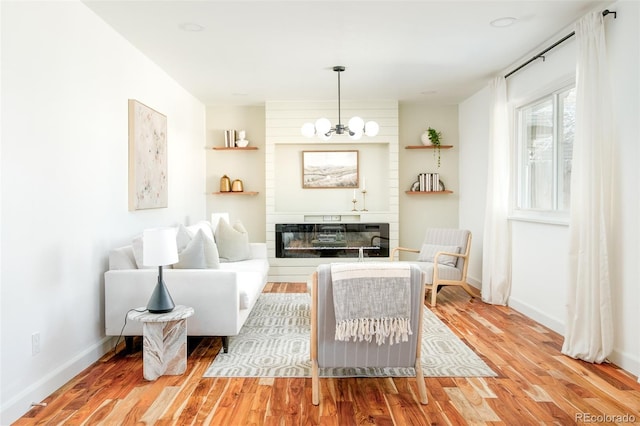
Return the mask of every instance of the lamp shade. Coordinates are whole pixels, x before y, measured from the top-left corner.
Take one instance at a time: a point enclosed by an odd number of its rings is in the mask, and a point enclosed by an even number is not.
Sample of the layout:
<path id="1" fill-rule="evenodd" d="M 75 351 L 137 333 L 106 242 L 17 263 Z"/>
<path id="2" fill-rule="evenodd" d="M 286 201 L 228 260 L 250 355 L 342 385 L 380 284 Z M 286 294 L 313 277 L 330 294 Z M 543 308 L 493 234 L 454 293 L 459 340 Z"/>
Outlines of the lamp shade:
<path id="1" fill-rule="evenodd" d="M 173 264 L 178 262 L 178 256 L 176 238 L 176 230 L 173 228 L 156 228 L 143 230 L 143 264 L 146 266 L 161 266 Z"/>

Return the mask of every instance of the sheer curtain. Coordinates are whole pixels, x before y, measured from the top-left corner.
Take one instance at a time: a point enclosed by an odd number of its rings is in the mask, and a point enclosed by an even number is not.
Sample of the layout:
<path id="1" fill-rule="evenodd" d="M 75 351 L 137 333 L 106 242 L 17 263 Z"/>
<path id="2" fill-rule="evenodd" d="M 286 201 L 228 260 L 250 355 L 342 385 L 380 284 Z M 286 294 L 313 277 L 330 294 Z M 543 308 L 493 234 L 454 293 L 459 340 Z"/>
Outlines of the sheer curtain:
<path id="1" fill-rule="evenodd" d="M 509 166 L 512 160 L 510 155 L 509 122 L 507 99 L 506 81 L 504 77 L 496 77 L 490 84 L 492 99 L 492 105 L 490 123 L 488 170 L 483 246 L 482 301 L 492 304 L 506 305 L 511 290 L 511 246 L 510 225 L 507 219 L 508 210 L 510 171 Z"/>
<path id="2" fill-rule="evenodd" d="M 576 85 L 576 123 L 571 184 L 571 208 L 569 234 L 569 274 L 568 307 L 565 337 L 562 352 L 571 357 L 598 363 L 603 362 L 612 351 L 613 337 L 609 267 L 609 247 L 611 235 L 612 175 L 614 169 L 611 104 L 603 18 L 602 13 L 592 12 L 575 24 L 578 50 Z"/>

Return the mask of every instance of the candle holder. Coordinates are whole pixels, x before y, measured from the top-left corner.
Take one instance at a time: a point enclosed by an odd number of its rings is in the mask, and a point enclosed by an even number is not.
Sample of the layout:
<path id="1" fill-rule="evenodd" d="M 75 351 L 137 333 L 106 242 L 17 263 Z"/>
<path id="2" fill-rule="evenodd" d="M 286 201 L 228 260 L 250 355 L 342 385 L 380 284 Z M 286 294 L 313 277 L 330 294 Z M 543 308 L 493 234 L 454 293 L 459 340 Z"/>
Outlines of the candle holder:
<path id="1" fill-rule="evenodd" d="M 355 197 L 354 197 L 351 202 L 353 203 L 353 207 L 351 211 L 357 211 L 356 205 L 357 201 Z"/>
<path id="2" fill-rule="evenodd" d="M 363 198 L 363 209 L 360 211 L 369 211 L 366 208 L 366 195 L 367 191 L 368 190 L 364 189 L 360 192 L 362 192 Z"/>

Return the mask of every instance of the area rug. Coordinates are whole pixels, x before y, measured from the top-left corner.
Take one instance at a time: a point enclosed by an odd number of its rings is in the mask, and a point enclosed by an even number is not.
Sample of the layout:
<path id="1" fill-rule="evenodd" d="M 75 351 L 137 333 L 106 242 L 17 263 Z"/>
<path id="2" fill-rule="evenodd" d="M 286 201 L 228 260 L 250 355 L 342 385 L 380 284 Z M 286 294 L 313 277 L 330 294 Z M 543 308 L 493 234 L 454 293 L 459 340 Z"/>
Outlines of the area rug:
<path id="1" fill-rule="evenodd" d="M 205 373 L 204 377 L 311 377 L 310 348 L 310 295 L 303 293 L 263 293 L 260 297 L 238 336 L 229 337 L 229 353 L 219 353 Z M 488 377 L 496 375 L 477 355 L 456 336 L 447 327 L 432 311 L 425 307 L 423 318 L 422 357 L 421 356 L 424 377 Z M 320 368 L 320 377 L 406 377 L 415 376 L 415 370 L 411 368 Z"/>

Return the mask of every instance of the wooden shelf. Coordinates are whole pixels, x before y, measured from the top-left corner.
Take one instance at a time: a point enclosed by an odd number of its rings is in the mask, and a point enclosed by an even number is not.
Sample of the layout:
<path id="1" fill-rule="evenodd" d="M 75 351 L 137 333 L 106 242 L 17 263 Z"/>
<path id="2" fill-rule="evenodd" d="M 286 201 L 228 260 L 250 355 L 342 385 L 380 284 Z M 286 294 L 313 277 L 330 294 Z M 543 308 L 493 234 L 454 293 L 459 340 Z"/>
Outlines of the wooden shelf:
<path id="1" fill-rule="evenodd" d="M 221 147 L 215 146 L 217 147 L 212 147 L 213 150 L 258 150 L 258 147 L 254 146 L 240 147 Z"/>
<path id="2" fill-rule="evenodd" d="M 250 191 L 230 191 L 228 192 L 215 192 L 212 194 L 217 195 L 248 195 L 252 196 L 260 194 L 258 192 Z"/>
<path id="3" fill-rule="evenodd" d="M 454 192 L 450 190 L 445 190 L 443 191 L 405 191 L 406 194 L 411 195 L 419 195 L 438 194 L 450 194 Z"/>
<path id="4" fill-rule="evenodd" d="M 405 149 L 434 149 L 438 148 L 434 145 L 408 145 L 410 146 L 405 146 Z M 453 145 L 440 145 L 439 149 L 449 149 L 453 148 Z"/>

